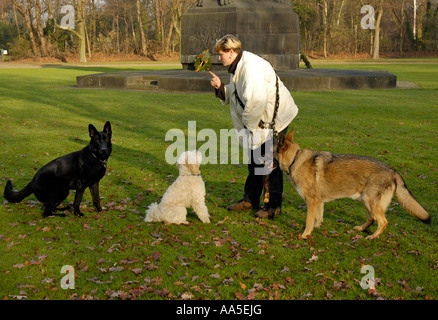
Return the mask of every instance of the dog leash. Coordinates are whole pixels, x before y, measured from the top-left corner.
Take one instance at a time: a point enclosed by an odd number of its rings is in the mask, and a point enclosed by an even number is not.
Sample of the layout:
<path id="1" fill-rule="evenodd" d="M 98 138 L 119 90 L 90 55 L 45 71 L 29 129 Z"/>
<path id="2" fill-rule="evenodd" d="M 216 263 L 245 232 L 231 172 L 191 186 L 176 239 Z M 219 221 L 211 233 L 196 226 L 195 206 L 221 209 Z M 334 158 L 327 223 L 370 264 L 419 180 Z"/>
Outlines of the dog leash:
<path id="1" fill-rule="evenodd" d="M 260 119 L 259 126 L 260 128 L 265 129 L 272 129 L 273 131 L 274 136 L 276 136 L 279 134 L 278 133 L 275 129 L 275 119 L 276 119 L 279 107 L 279 89 L 278 76 L 275 72 L 276 78 L 276 98 L 275 102 L 273 115 L 272 120 L 271 122 L 264 122 L 261 120 Z"/>
<path id="2" fill-rule="evenodd" d="M 277 115 L 279 107 L 279 89 L 278 76 L 275 72 L 276 80 L 276 98 L 274 108 L 273 117 L 271 122 L 265 122 L 261 120 L 259 122 L 259 127 L 262 129 L 272 129 L 274 134 L 274 135 L 278 135 L 278 133 L 275 129 L 275 119 Z M 242 109 L 245 109 L 245 106 L 238 94 L 236 84 L 234 84 L 235 89 L 234 93 L 237 100 Z"/>
<path id="3" fill-rule="evenodd" d="M 288 171 L 285 172 L 289 175 L 290 175 L 291 169 L 291 168 L 295 162 L 297 158 L 297 157 L 301 150 L 299 148 L 298 151 L 296 153 L 294 158 L 292 162 L 288 168 Z"/>

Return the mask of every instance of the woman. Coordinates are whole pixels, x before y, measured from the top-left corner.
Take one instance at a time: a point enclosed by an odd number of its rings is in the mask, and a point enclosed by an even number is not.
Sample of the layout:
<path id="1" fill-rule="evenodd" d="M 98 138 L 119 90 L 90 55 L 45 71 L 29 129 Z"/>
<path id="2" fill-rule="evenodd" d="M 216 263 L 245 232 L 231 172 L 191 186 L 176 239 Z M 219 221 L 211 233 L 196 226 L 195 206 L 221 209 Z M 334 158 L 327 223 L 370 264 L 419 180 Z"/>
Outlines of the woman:
<path id="1" fill-rule="evenodd" d="M 227 209 L 234 211 L 241 211 L 250 209 L 258 210 L 255 215 L 262 218 L 273 218 L 281 212 L 283 185 L 283 174 L 277 162 L 273 157 L 273 152 L 268 150 L 276 150 L 279 137 L 286 135 L 288 126 L 298 113 L 298 109 L 289 91 L 282 83 L 269 62 L 250 52 L 242 50 L 241 43 L 234 35 L 227 35 L 216 42 L 215 50 L 222 64 L 227 67 L 230 74 L 230 84 L 224 85 L 214 73 L 210 72 L 212 76 L 211 85 L 215 88 L 217 97 L 221 99 L 223 104 L 230 104 L 230 111 L 234 127 L 237 131 L 248 130 L 250 139 L 246 142 L 249 149 L 248 177 L 245 183 L 243 200 L 231 205 Z M 271 167 L 264 175 L 260 173 L 262 167 L 266 168 L 268 162 L 271 158 Z M 260 209 L 260 197 L 265 186 L 264 207 Z M 260 162 L 260 156 L 264 160 Z"/>

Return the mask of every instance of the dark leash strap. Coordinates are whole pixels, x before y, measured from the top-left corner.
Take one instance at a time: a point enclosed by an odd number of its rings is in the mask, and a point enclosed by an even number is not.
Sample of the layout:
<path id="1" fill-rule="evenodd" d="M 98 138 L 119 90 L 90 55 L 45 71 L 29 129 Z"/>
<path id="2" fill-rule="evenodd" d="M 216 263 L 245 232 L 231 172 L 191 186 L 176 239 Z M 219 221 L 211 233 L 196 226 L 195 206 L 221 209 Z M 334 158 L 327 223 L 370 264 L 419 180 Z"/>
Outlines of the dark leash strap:
<path id="1" fill-rule="evenodd" d="M 292 162 L 288 168 L 289 169 L 285 172 L 289 175 L 290 175 L 292 168 L 292 167 L 294 164 L 301 150 L 299 148 L 296 153 Z"/>
<path id="2" fill-rule="evenodd" d="M 278 133 L 275 129 L 275 120 L 278 112 L 279 106 L 279 87 L 278 76 L 276 73 L 276 97 L 274 109 L 273 117 L 271 122 L 263 122 L 261 119 L 258 126 L 262 129 L 272 129 L 275 137 L 279 134 Z M 242 108 L 242 109 L 246 109 L 244 104 L 240 98 L 237 91 L 236 85 L 234 83 L 235 89 L 234 93 L 239 104 Z"/>
<path id="3" fill-rule="evenodd" d="M 240 98 L 237 91 L 236 85 L 234 84 L 235 85 L 235 89 L 234 93 L 238 102 L 242 108 L 243 109 L 245 109 L 245 105 L 244 104 Z"/>
<path id="4" fill-rule="evenodd" d="M 272 120 L 271 122 L 264 122 L 261 120 L 260 119 L 259 126 L 260 128 L 265 129 L 272 129 L 275 137 L 276 135 L 277 137 L 278 133 L 275 128 L 275 119 L 276 119 L 279 107 L 279 87 L 278 76 L 276 73 L 276 97 L 275 102 L 273 115 Z"/>
<path id="5" fill-rule="evenodd" d="M 278 112 L 279 106 L 279 89 L 278 76 L 275 72 L 276 80 L 276 97 L 274 109 L 273 117 L 271 122 L 263 122 L 261 119 L 258 126 L 262 129 L 272 129 L 274 135 L 273 139 L 277 137 L 278 133 L 275 129 L 275 120 Z M 264 198 L 264 202 L 265 204 L 269 203 L 270 194 L 269 187 L 269 175 L 265 175 L 263 179 Z M 239 104 L 242 108 L 243 109 L 245 109 L 245 106 L 238 94 L 236 84 L 234 93 Z M 274 170 L 277 165 L 274 160 Z"/>

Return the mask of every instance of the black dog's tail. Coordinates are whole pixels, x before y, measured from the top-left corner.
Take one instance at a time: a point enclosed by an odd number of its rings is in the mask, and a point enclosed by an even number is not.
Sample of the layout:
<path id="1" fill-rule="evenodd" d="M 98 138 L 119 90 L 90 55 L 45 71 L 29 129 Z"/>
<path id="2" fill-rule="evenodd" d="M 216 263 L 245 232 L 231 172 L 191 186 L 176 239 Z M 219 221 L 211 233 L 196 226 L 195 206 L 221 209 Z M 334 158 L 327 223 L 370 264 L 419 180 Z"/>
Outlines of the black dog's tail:
<path id="1" fill-rule="evenodd" d="M 21 201 L 26 197 L 33 193 L 33 191 L 30 183 L 23 189 L 20 191 L 14 191 L 13 188 L 12 181 L 8 180 L 5 187 L 4 194 L 5 199 L 9 201 L 9 202 L 16 203 Z"/>

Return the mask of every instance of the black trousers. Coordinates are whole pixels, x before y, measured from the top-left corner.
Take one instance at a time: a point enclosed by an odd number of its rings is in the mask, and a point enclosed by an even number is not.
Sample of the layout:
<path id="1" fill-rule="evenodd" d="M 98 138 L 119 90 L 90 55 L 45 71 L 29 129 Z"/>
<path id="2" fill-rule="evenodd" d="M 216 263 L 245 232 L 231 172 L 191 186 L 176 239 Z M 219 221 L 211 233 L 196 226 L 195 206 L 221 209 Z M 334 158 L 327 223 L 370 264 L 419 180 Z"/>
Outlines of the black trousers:
<path id="1" fill-rule="evenodd" d="M 274 137 L 272 142 L 273 146 L 273 153 L 271 152 L 266 153 L 265 150 L 269 143 L 264 143 L 259 149 L 253 150 L 249 150 L 248 176 L 244 188 L 244 195 L 243 200 L 250 202 L 255 210 L 256 209 L 260 208 L 260 198 L 265 186 L 267 190 L 264 191 L 269 193 L 268 202 L 264 201 L 264 207 L 267 209 L 271 208 L 275 209 L 281 207 L 283 190 L 283 173 L 276 159 L 269 157 L 269 154 L 273 155 L 277 152 L 278 144 L 280 137 L 286 135 L 288 126 Z M 257 159 L 260 155 L 264 157 L 267 155 L 273 166 L 272 171 L 267 175 L 260 174 L 261 168 L 266 167 L 266 163 L 261 163 Z"/>

